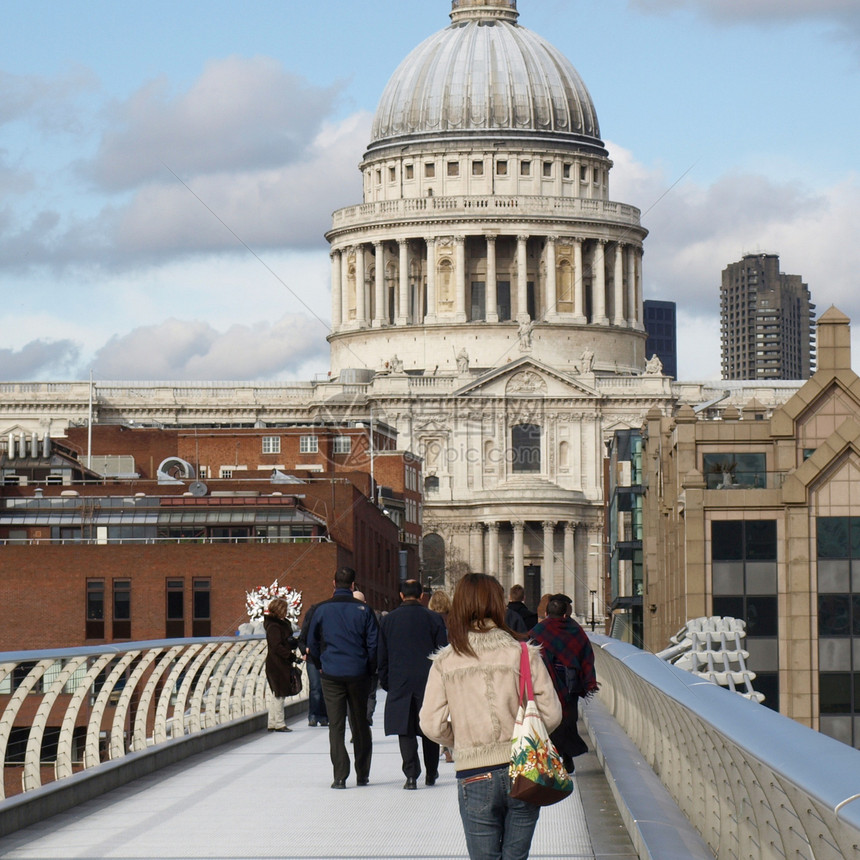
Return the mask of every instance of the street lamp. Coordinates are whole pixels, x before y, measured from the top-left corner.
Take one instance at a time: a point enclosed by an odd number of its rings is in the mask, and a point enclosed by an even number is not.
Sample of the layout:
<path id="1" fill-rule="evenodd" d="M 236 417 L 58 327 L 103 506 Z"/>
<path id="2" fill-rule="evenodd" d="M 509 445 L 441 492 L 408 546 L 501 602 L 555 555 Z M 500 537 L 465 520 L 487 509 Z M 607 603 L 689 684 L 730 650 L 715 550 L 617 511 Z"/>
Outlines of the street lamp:
<path id="1" fill-rule="evenodd" d="M 591 622 L 590 620 L 591 631 L 594 632 L 596 624 L 596 598 L 597 590 L 590 590 L 591 602 Z"/>

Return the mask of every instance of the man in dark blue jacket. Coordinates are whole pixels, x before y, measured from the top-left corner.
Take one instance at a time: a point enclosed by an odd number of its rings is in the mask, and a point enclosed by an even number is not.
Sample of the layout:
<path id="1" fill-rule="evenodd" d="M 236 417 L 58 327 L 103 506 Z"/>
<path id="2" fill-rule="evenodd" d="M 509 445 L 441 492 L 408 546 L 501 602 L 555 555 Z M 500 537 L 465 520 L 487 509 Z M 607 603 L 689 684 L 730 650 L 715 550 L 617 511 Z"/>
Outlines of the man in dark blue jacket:
<path id="1" fill-rule="evenodd" d="M 345 729 L 348 709 L 352 717 L 353 740 L 357 785 L 368 785 L 372 751 L 372 739 L 367 714 L 367 704 L 372 676 L 376 673 L 378 625 L 374 612 L 367 604 L 354 599 L 355 571 L 345 566 L 335 573 L 333 598 L 317 605 L 308 629 L 308 645 L 311 656 L 320 662 L 322 689 L 329 721 L 330 754 L 334 776 L 332 788 L 344 789 L 350 772 L 350 762 L 345 743 Z"/>

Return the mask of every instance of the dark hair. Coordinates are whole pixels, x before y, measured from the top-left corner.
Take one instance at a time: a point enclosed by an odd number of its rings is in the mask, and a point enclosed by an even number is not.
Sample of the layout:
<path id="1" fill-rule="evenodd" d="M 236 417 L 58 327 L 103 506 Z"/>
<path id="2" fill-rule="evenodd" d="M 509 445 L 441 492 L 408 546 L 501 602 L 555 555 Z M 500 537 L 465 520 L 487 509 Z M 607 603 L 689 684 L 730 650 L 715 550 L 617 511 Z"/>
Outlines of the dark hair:
<path id="1" fill-rule="evenodd" d="M 547 604 L 546 611 L 546 615 L 551 618 L 564 618 L 568 611 L 568 604 L 556 597 L 552 597 Z"/>
<path id="2" fill-rule="evenodd" d="M 463 576 L 456 585 L 448 620 L 449 641 L 456 654 L 477 657 L 469 642 L 468 635 L 470 631 L 484 631 L 491 626 L 487 622 L 517 638 L 513 632 L 505 623 L 505 612 L 504 589 L 495 577 L 480 573 L 471 573 Z"/>
<path id="3" fill-rule="evenodd" d="M 514 602 L 520 602 L 524 600 L 525 590 L 523 586 L 519 584 L 515 584 L 510 588 L 509 595 L 509 599 Z"/>
<path id="4" fill-rule="evenodd" d="M 401 583 L 400 591 L 404 598 L 419 598 L 422 593 L 422 586 L 420 582 L 416 580 L 407 580 Z"/>
<path id="5" fill-rule="evenodd" d="M 348 588 L 354 584 L 356 576 L 355 570 L 349 567 L 342 567 L 335 572 L 334 581 L 335 587 L 340 588 Z"/>

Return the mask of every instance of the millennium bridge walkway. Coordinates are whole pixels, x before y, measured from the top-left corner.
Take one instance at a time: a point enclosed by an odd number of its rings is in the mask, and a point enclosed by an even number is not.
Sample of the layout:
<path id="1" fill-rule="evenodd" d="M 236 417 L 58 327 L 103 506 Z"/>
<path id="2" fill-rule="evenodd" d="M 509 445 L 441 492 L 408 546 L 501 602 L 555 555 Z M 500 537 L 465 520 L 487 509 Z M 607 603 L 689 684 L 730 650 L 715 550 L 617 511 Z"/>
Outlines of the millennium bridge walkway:
<path id="1" fill-rule="evenodd" d="M 332 792 L 326 728 L 308 726 L 301 696 L 290 704 L 292 733 L 265 732 L 264 642 L 253 636 L 230 639 L 170 640 L 82 649 L 0 654 L 0 748 L 5 748 L 7 797 L 0 801 L 0 858 L 314 858 L 466 858 L 452 765 L 441 762 L 437 785 L 404 792 L 397 741 L 381 732 L 383 698 L 378 705 L 370 786 Z M 695 860 L 702 858 L 860 858 L 860 753 L 623 643 L 593 635 L 602 690 L 584 709 L 582 731 L 588 733 L 593 751 L 577 760 L 575 797 L 542 811 L 532 848 L 531 858 Z M 46 766 L 43 744 L 50 735 L 53 762 Z M 18 780 L 23 794 L 10 790 L 10 776 Z"/>

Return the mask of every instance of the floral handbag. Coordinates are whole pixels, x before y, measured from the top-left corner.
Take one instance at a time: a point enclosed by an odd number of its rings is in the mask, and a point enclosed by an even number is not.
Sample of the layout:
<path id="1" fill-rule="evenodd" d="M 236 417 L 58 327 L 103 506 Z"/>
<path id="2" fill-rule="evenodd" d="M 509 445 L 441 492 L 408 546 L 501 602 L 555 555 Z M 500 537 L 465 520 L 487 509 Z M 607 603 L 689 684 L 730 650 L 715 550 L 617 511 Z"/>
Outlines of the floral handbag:
<path id="1" fill-rule="evenodd" d="M 560 756 L 550 739 L 534 698 L 527 643 L 523 642 L 520 669 L 520 705 L 515 722 L 510 769 L 511 787 L 511 796 L 538 806 L 551 805 L 569 796 L 573 790 L 573 782 L 564 767 Z"/>

